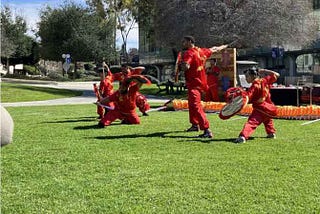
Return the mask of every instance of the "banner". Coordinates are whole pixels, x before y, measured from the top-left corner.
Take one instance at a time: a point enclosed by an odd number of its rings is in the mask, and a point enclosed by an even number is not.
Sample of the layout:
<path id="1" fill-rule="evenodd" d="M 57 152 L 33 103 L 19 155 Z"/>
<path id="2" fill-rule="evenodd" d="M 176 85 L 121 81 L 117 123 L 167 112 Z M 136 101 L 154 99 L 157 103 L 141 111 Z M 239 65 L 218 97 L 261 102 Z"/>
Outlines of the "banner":
<path id="1" fill-rule="evenodd" d="M 216 79 L 218 86 L 218 93 L 219 99 L 220 101 L 224 101 L 224 95 L 227 90 L 232 87 L 236 87 L 236 69 L 237 71 L 236 64 L 236 49 L 234 48 L 227 48 L 218 53 L 215 53 L 207 60 L 206 65 L 206 69 L 212 69 L 216 71 L 216 72 L 219 71 L 219 73 L 216 77 Z M 210 78 L 207 74 L 207 78 L 209 87 L 210 87 Z"/>

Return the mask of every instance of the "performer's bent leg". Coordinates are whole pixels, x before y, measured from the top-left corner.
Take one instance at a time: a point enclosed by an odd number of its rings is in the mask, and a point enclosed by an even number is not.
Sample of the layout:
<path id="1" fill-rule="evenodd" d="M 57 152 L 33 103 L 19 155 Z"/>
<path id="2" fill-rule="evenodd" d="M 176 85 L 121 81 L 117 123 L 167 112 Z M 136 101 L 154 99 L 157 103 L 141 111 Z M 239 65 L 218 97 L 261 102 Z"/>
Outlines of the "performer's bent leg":
<path id="1" fill-rule="evenodd" d="M 269 135 L 270 134 L 275 134 L 276 132 L 276 128 L 275 130 L 273 120 L 272 118 L 268 118 L 263 122 L 264 124 L 266 133 Z"/>
<path id="2" fill-rule="evenodd" d="M 129 124 L 140 124 L 140 119 L 137 113 L 132 113 L 134 114 L 127 115 L 125 116 L 125 120 L 129 122 Z"/>
<path id="3" fill-rule="evenodd" d="M 122 118 L 122 114 L 118 111 L 116 110 L 112 110 L 110 111 L 105 115 L 104 116 L 100 121 L 99 124 L 104 125 L 102 126 L 107 126 L 109 125 L 117 119 L 121 119 Z"/>
<path id="4" fill-rule="evenodd" d="M 259 112 L 255 110 L 254 109 L 252 113 L 249 117 L 248 120 L 245 124 L 239 136 L 243 136 L 246 139 L 248 139 L 253 133 L 258 126 L 263 122 L 264 118 L 264 116 Z"/>

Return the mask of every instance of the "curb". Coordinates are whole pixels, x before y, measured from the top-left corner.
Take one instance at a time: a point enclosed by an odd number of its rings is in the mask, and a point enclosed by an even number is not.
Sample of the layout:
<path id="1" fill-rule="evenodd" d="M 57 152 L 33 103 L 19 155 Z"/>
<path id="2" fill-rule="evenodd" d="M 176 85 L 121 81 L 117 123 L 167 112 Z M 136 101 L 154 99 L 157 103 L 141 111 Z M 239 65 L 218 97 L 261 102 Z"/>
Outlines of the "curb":
<path id="1" fill-rule="evenodd" d="M 5 82 L 16 83 L 34 84 L 38 84 L 51 85 L 58 85 L 58 82 L 54 81 L 37 80 L 31 80 L 21 79 L 5 78 L 1 78 L 1 81 Z"/>

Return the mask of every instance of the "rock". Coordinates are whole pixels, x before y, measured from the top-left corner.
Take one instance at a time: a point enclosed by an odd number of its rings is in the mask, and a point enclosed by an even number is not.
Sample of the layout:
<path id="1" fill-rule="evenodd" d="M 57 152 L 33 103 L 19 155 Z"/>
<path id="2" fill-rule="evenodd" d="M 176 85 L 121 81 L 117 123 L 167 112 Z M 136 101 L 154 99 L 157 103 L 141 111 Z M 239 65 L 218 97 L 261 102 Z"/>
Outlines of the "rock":
<path id="1" fill-rule="evenodd" d="M 1 124 L 0 128 L 1 138 L 1 147 L 6 145 L 12 142 L 13 133 L 14 129 L 14 123 L 12 118 L 8 111 L 3 107 L 1 105 Z"/>

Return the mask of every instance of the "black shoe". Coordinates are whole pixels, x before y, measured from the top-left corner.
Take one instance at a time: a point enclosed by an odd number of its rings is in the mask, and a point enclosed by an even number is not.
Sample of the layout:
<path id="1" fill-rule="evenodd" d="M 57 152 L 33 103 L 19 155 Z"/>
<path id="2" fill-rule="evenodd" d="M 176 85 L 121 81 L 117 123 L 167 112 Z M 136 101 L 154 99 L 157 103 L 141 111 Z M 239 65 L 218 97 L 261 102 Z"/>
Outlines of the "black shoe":
<path id="1" fill-rule="evenodd" d="M 143 116 L 150 116 L 145 112 L 144 111 Z"/>
<path id="2" fill-rule="evenodd" d="M 245 137 L 241 136 L 238 137 L 238 138 L 234 140 L 234 143 L 241 144 L 241 143 L 245 143 L 246 141 Z"/>
<path id="3" fill-rule="evenodd" d="M 201 138 L 212 138 L 213 136 L 212 132 L 208 129 L 204 131 L 205 132 L 197 137 Z"/>
<path id="4" fill-rule="evenodd" d="M 124 120 L 121 121 L 121 124 L 131 124 L 129 121 L 124 119 Z"/>
<path id="5" fill-rule="evenodd" d="M 266 138 L 275 139 L 276 139 L 276 134 L 275 133 L 271 133 L 267 135 Z"/>
<path id="6" fill-rule="evenodd" d="M 199 131 L 198 125 L 192 125 L 191 127 L 184 131 L 189 132 L 194 132 Z"/>
<path id="7" fill-rule="evenodd" d="M 104 128 L 106 126 L 102 123 L 100 121 L 97 126 L 99 128 Z"/>

